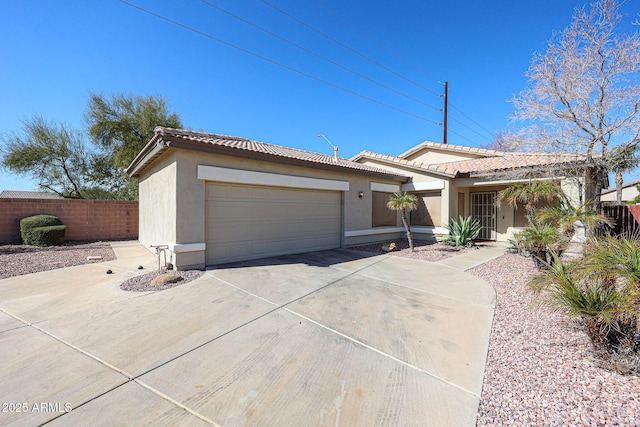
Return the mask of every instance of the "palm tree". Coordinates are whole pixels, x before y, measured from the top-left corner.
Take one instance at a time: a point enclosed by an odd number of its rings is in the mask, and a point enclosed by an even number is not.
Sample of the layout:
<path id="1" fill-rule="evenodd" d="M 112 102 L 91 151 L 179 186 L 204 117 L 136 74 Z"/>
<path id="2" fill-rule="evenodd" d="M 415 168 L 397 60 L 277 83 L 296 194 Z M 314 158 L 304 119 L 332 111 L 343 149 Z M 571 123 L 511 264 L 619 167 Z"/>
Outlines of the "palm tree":
<path id="1" fill-rule="evenodd" d="M 414 251 L 413 242 L 409 224 L 407 220 L 406 212 L 417 208 L 417 199 L 415 195 L 409 194 L 406 192 L 395 192 L 389 199 L 387 206 L 390 210 L 400 211 L 404 227 L 406 231 L 407 237 L 411 251 Z"/>
<path id="2" fill-rule="evenodd" d="M 636 168 L 640 165 L 640 158 L 636 153 L 638 146 L 637 144 L 633 145 L 624 145 L 618 146 L 612 149 L 609 165 L 611 171 L 615 172 L 616 196 L 616 206 L 622 206 L 622 194 L 623 178 L 622 174 Z"/>
<path id="3" fill-rule="evenodd" d="M 562 192 L 561 188 L 556 182 L 547 180 L 543 181 L 534 181 L 515 183 L 498 193 L 497 200 L 500 202 L 504 202 L 517 209 L 518 204 L 524 204 L 529 220 L 533 220 L 533 213 L 537 204 L 543 201 L 553 201 L 559 199 Z"/>
<path id="4" fill-rule="evenodd" d="M 593 240 L 587 247 L 582 259 L 563 263 L 554 255 L 555 260 L 547 269 L 529 279 L 529 286 L 537 296 L 537 302 L 571 317 L 581 318 L 585 331 L 591 340 L 596 354 L 607 362 L 609 367 L 623 373 L 640 373 L 638 358 L 640 351 L 638 320 L 640 303 L 640 238 L 636 236 L 624 236 L 621 238 L 607 237 L 597 241 Z"/>
<path id="5" fill-rule="evenodd" d="M 559 205 L 545 208 L 542 209 L 536 213 L 535 219 L 539 221 L 549 221 L 560 228 L 567 239 L 570 241 L 573 237 L 575 233 L 575 222 L 581 222 L 586 229 L 587 236 L 591 236 L 595 228 L 603 224 L 612 225 L 611 221 L 604 215 L 595 210 L 593 201 L 588 201 L 581 204 L 577 207 L 573 207 L 567 198 L 563 197 Z"/>

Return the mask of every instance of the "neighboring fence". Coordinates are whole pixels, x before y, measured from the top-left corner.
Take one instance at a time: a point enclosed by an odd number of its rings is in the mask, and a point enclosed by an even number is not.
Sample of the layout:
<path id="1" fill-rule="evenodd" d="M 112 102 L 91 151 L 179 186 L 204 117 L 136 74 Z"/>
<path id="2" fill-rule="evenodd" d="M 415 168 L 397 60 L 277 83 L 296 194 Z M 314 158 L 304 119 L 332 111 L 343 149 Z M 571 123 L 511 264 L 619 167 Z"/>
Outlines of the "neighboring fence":
<path id="1" fill-rule="evenodd" d="M 138 238 L 138 201 L 89 200 L 67 199 L 34 199 L 0 198 L 0 244 L 15 243 L 21 243 L 19 223 L 22 218 L 38 214 L 46 214 L 53 215 L 61 219 L 66 226 L 65 240 L 111 240 L 115 239 L 134 240 Z"/>
<path id="2" fill-rule="evenodd" d="M 605 205 L 603 208 L 603 213 L 612 221 L 613 225 L 612 227 L 608 227 L 610 233 L 617 235 L 625 233 L 640 233 L 640 205 L 635 205 L 613 206 Z"/>

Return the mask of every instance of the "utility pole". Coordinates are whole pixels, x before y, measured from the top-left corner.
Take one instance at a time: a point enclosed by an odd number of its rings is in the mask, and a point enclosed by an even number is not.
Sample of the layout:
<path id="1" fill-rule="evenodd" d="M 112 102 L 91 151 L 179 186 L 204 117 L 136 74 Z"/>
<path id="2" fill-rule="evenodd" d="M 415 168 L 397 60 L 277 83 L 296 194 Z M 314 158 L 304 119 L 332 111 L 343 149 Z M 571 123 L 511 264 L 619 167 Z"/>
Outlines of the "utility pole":
<path id="1" fill-rule="evenodd" d="M 447 144 L 447 135 L 448 127 L 447 129 L 448 109 L 448 83 L 446 80 L 444 83 L 444 95 L 443 100 L 444 98 L 443 119 L 443 144 Z"/>

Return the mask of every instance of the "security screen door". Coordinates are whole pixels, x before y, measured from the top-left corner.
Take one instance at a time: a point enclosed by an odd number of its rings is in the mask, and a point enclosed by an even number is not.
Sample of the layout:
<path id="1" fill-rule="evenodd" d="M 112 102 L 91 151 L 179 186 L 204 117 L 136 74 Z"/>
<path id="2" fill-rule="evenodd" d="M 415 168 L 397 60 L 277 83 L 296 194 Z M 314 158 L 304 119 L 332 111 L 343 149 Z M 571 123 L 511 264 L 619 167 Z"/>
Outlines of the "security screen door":
<path id="1" fill-rule="evenodd" d="M 470 202 L 472 220 L 478 220 L 482 227 L 482 229 L 478 238 L 485 240 L 496 240 L 496 205 L 495 201 L 496 197 L 496 192 L 483 192 L 481 193 L 470 193 L 471 203 Z"/>

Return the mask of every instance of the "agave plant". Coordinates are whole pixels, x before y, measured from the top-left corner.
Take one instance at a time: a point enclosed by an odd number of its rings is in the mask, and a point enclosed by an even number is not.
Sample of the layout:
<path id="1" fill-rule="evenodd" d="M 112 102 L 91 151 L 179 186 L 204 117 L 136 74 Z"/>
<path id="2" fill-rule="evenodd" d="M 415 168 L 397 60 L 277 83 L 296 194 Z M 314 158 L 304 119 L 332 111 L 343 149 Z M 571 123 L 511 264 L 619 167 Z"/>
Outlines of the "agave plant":
<path id="1" fill-rule="evenodd" d="M 473 246 L 473 241 L 478 237 L 481 231 L 482 227 L 478 220 L 473 220 L 469 217 L 464 218 L 460 216 L 458 221 L 452 218 L 449 224 L 443 226 L 449 231 L 449 235 L 443 240 L 443 243 L 454 246 L 458 248 L 464 248 Z"/>

